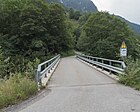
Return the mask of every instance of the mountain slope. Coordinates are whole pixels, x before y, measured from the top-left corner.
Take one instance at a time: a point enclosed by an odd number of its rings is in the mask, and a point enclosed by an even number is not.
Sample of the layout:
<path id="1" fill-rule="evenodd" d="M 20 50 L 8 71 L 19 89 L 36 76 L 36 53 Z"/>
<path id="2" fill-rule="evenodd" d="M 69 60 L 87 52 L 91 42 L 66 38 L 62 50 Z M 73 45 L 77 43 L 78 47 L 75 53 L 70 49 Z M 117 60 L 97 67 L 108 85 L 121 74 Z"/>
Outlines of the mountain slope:
<path id="1" fill-rule="evenodd" d="M 78 10 L 82 12 L 93 12 L 98 11 L 96 6 L 95 6 L 91 0 L 63 0 L 63 4 L 67 7 L 72 8 Z"/>
<path id="2" fill-rule="evenodd" d="M 65 6 L 69 8 L 74 8 L 72 9 L 78 10 L 82 12 L 97 12 L 98 10 L 94 3 L 90 0 L 45 0 L 50 3 L 50 2 L 54 2 L 61 3 Z"/>
<path id="3" fill-rule="evenodd" d="M 133 23 L 130 22 L 126 20 L 126 23 L 131 27 L 134 32 L 140 35 L 140 25 Z"/>
<path id="4" fill-rule="evenodd" d="M 61 3 L 60 0 L 45 0 L 49 3 L 53 2 L 57 3 Z"/>
<path id="5" fill-rule="evenodd" d="M 119 16 L 117 16 L 117 17 L 126 22 L 135 33 L 140 35 L 140 25 L 130 22 L 124 18 L 123 18 Z"/>
<path id="6" fill-rule="evenodd" d="M 90 0 L 45 0 L 50 3 L 50 2 L 54 2 L 63 4 L 65 7 L 72 8 L 76 10 L 78 10 L 82 12 L 97 12 L 98 10 L 94 3 Z M 126 22 L 135 33 L 140 35 L 140 25 L 130 22 L 127 20 L 119 16 L 118 15 L 119 18 Z"/>

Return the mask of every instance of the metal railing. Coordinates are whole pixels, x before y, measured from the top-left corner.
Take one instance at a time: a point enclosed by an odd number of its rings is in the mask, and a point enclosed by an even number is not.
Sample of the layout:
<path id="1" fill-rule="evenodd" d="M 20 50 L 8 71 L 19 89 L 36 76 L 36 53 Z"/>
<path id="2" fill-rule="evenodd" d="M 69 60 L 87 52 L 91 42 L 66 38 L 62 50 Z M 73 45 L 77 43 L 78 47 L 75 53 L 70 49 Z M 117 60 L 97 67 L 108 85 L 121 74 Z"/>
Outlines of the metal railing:
<path id="1" fill-rule="evenodd" d="M 38 85 L 41 85 L 41 80 L 44 78 L 46 78 L 48 73 L 50 73 L 50 72 L 60 59 L 60 55 L 58 55 L 49 60 L 38 65 L 38 67 L 35 74 L 35 80 Z"/>
<path id="2" fill-rule="evenodd" d="M 122 61 L 113 60 L 102 58 L 95 57 L 84 55 L 77 55 L 77 59 L 78 58 L 86 62 L 91 64 L 102 68 L 103 69 L 109 70 L 111 72 L 119 73 L 120 74 L 124 74 L 124 73 L 126 66 L 124 62 Z"/>

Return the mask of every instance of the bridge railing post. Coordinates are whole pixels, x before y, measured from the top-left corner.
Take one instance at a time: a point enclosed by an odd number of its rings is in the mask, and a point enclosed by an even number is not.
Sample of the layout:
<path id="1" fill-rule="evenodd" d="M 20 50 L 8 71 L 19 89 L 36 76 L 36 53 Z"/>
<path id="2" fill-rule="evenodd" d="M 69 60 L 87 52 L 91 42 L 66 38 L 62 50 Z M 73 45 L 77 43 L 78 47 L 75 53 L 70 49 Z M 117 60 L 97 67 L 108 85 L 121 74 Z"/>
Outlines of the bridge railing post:
<path id="1" fill-rule="evenodd" d="M 37 85 L 38 83 L 38 75 L 37 70 L 36 68 L 34 75 L 35 81 Z"/>
<path id="2" fill-rule="evenodd" d="M 37 85 L 37 86 L 41 85 L 40 75 L 40 71 L 36 70 L 35 73 L 35 81 Z"/>
<path id="3" fill-rule="evenodd" d="M 112 62 L 110 61 L 109 60 L 109 65 L 112 66 Z M 111 69 L 110 71 L 110 75 L 112 73 Z"/>
<path id="4" fill-rule="evenodd" d="M 103 64 L 104 62 L 103 58 L 102 60 L 101 60 Z M 104 70 L 103 66 L 102 68 L 102 72 Z"/>

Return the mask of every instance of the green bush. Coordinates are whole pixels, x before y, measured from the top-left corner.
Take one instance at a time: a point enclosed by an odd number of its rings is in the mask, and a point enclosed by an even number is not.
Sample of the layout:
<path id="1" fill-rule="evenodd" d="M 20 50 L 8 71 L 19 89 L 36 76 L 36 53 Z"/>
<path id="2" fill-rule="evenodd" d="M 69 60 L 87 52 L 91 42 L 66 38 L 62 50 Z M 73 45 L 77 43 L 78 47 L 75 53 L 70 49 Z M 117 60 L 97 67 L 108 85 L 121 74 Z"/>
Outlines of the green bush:
<path id="1" fill-rule="evenodd" d="M 35 95 L 37 92 L 37 87 L 34 81 L 33 81 L 27 77 L 23 77 L 21 74 L 17 74 L 13 76 L 12 76 L 7 80 L 1 80 L 0 83 L 0 108 L 7 107 L 5 106 L 16 104 L 18 102 L 26 99 L 33 95 Z"/>
<path id="2" fill-rule="evenodd" d="M 125 75 L 121 76 L 123 75 L 120 75 L 120 82 L 126 85 L 136 88 L 138 90 L 140 90 L 140 60 L 132 61 L 133 60 L 128 60 L 127 63 L 127 67 Z"/>

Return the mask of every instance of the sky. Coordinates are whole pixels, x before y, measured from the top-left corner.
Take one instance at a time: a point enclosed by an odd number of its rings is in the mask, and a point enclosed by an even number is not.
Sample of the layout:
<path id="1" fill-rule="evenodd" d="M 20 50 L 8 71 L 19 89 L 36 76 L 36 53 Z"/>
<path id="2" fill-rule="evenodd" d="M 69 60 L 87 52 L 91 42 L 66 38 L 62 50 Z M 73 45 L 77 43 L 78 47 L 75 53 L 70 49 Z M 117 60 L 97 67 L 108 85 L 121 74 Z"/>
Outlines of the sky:
<path id="1" fill-rule="evenodd" d="M 93 2 L 97 7 L 99 11 L 108 11 L 109 13 L 121 16 L 130 21 L 134 23 L 140 24 L 140 0 L 92 0 Z"/>

